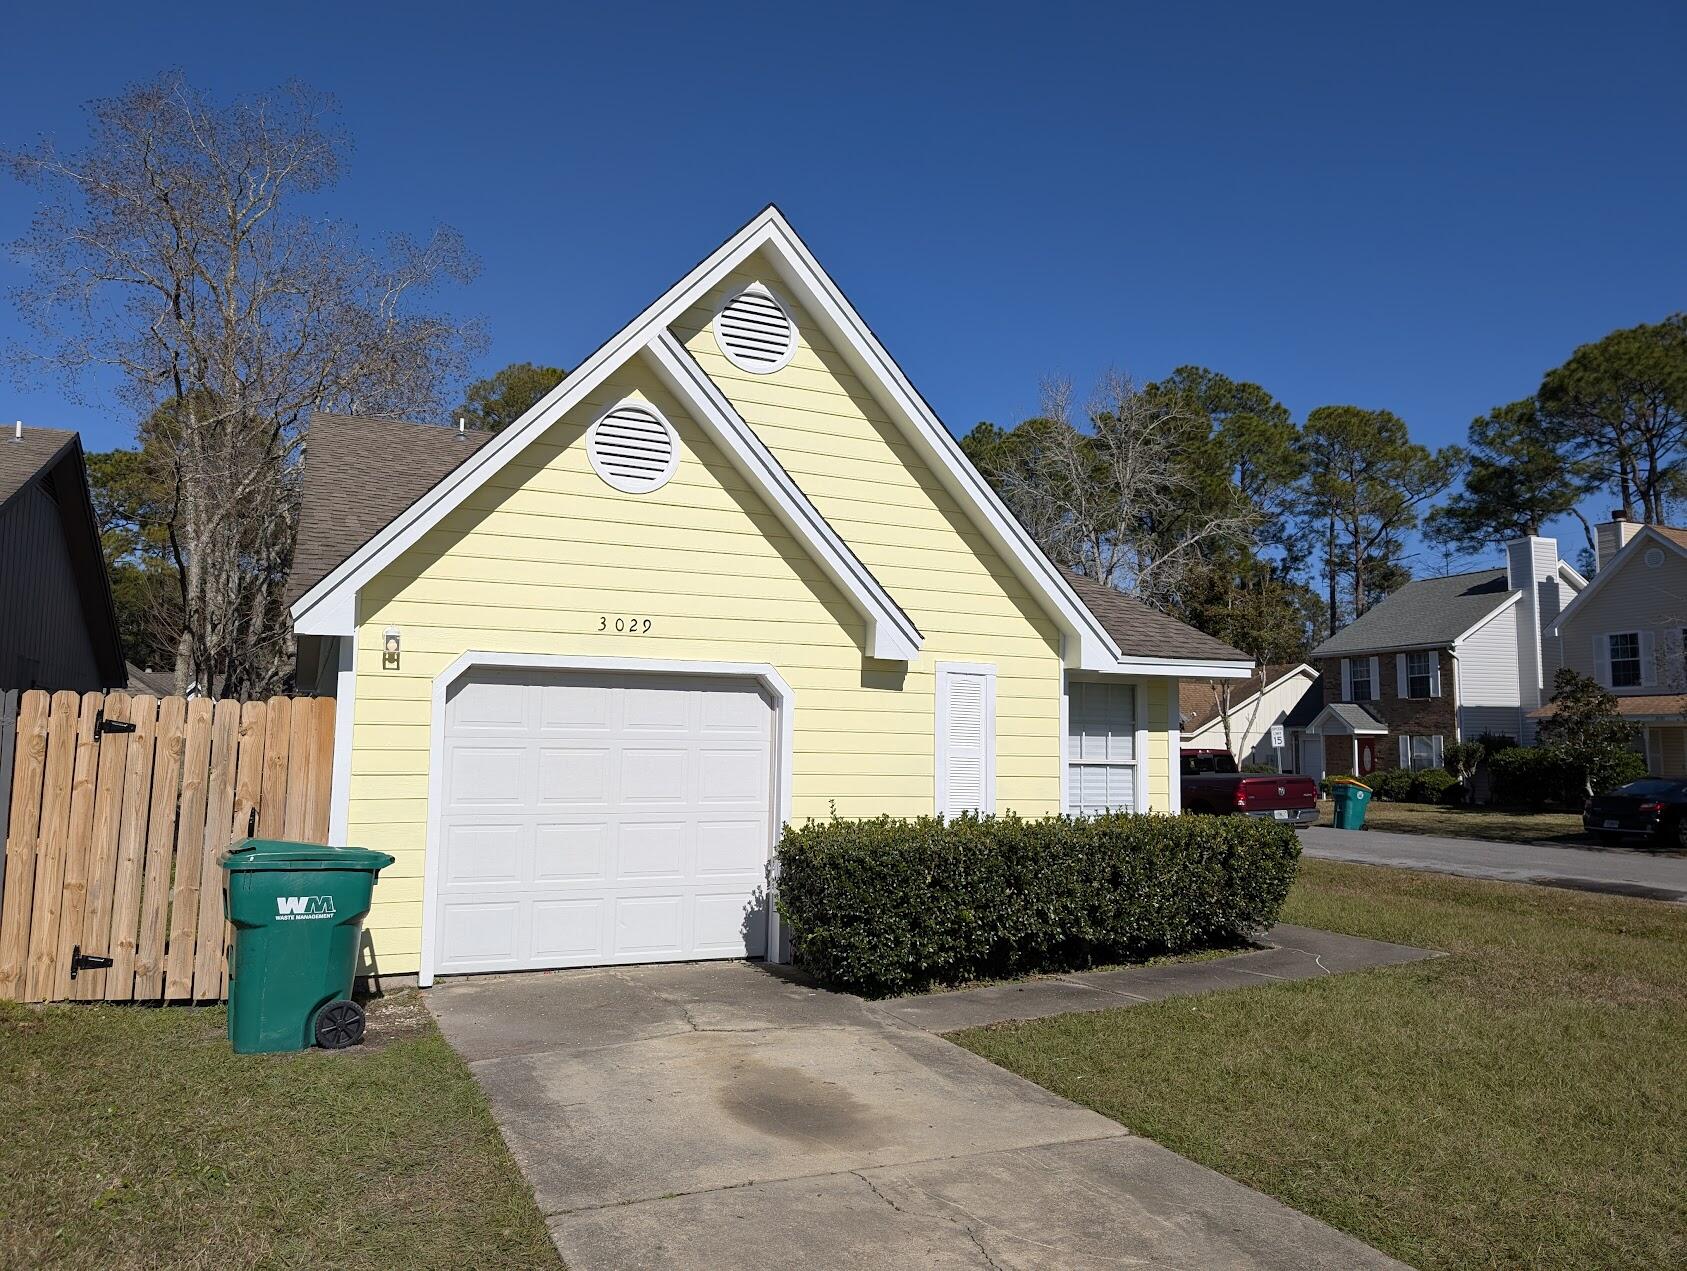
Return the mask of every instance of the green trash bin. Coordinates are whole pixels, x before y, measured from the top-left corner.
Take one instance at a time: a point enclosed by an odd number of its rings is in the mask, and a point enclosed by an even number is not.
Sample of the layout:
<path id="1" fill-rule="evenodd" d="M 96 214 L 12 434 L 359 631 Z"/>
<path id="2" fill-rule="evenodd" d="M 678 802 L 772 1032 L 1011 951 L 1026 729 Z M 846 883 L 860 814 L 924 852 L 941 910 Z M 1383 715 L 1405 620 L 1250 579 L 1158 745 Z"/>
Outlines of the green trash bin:
<path id="1" fill-rule="evenodd" d="M 337 1049 L 361 1041 L 364 1029 L 363 1010 L 351 997 L 363 919 L 369 910 L 377 874 L 395 859 L 384 852 L 249 837 L 230 846 L 218 856 L 224 872 L 225 910 L 235 930 L 229 961 L 228 1036 L 237 1054 L 301 1050 L 315 1044 Z"/>
<path id="2" fill-rule="evenodd" d="M 1351 779 L 1331 781 L 1331 788 L 1334 805 L 1333 821 L 1335 829 L 1358 830 L 1363 828 L 1371 792 L 1368 786 Z"/>

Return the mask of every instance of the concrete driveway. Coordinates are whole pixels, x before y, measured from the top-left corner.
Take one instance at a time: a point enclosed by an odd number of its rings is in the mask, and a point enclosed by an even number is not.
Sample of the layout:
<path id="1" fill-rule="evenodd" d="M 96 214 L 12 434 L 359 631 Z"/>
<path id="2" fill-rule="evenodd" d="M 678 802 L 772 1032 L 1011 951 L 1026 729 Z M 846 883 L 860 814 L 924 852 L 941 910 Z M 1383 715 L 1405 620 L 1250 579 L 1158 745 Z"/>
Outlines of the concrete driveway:
<path id="1" fill-rule="evenodd" d="M 931 1034 L 881 1015 L 857 998 L 822 992 L 755 963 L 707 963 L 474 978 L 438 985 L 426 996 L 447 1037 L 470 1064 L 567 1262 L 573 1268 L 835 1266 L 864 1267 L 1100 1267 L 1144 1264 L 1173 1267 L 1359 1268 L 1401 1265 L 1310 1218 L 1134 1135 L 1109 1119 L 1058 1098 Z"/>
<path id="2" fill-rule="evenodd" d="M 1308 856 L 1512 881 L 1529 882 L 1575 889 L 1679 902 L 1687 899 L 1687 854 L 1621 846 L 1606 847 L 1505 843 L 1470 839 L 1366 830 L 1357 832 L 1310 826 L 1300 832 L 1303 851 Z"/>

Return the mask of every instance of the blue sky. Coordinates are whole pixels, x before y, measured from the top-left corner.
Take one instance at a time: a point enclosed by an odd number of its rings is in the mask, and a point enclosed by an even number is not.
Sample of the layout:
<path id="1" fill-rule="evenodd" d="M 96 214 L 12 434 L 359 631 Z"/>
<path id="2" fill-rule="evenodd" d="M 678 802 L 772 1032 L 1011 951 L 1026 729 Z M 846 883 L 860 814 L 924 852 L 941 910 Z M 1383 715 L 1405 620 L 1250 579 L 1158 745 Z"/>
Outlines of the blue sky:
<path id="1" fill-rule="evenodd" d="M 1085 382 L 1112 366 L 1149 380 L 1190 362 L 1263 383 L 1301 416 L 1325 402 L 1391 408 L 1428 444 L 1460 441 L 1472 416 L 1529 393 L 1579 342 L 1687 307 L 1687 183 L 1680 70 L 1687 47 L 1687 6 L 1676 4 L 1355 5 L 919 4 L 481 5 L 94 6 L 11 6 L 0 146 L 82 135 L 82 102 L 174 65 L 215 95 L 259 90 L 295 76 L 336 95 L 355 147 L 332 209 L 370 234 L 450 223 L 465 233 L 484 270 L 450 305 L 486 321 L 493 339 L 482 370 L 523 358 L 572 365 L 767 201 L 778 202 L 954 431 L 1024 417 L 1049 373 Z M 113 399 L 87 406 L 49 384 L 0 388 L 0 418 L 80 427 L 94 449 L 123 443 L 133 425 Z M 26 228 L 33 192 L 0 180 L 0 239 Z M 9 303 L 0 309 L 0 342 L 22 336 Z M 7 259 L 0 286 L 20 279 Z"/>

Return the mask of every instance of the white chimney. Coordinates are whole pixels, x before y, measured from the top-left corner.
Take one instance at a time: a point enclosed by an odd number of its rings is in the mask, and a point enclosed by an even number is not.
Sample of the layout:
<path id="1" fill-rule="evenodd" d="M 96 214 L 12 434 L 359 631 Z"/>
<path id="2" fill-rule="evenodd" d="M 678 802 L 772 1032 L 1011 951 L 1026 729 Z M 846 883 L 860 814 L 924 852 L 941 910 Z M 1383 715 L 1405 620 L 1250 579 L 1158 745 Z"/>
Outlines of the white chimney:
<path id="1" fill-rule="evenodd" d="M 1610 559 L 1616 555 L 1638 532 L 1642 525 L 1628 520 L 1622 509 L 1612 509 L 1610 521 L 1598 525 L 1595 530 L 1596 546 L 1596 568 L 1602 571 Z"/>
<path id="2" fill-rule="evenodd" d="M 1562 605 L 1558 572 L 1559 558 L 1555 538 L 1525 537 L 1506 544 L 1507 582 L 1510 589 L 1522 592 L 1518 613 L 1519 686 L 1524 711 L 1539 706 L 1550 697 L 1550 679 L 1555 670 L 1556 659 L 1549 657 L 1545 628 L 1557 617 Z"/>

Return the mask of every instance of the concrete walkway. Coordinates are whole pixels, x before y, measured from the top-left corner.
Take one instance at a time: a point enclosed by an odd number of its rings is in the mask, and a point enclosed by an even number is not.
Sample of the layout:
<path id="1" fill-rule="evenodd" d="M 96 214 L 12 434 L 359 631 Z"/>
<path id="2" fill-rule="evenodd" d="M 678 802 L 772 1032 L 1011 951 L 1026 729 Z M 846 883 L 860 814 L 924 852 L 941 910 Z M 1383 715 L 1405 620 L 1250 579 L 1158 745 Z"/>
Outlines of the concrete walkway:
<path id="1" fill-rule="evenodd" d="M 570 1267 L 766 1268 L 771 1266 L 1044 1268 L 1140 1265 L 1192 1268 L 1368 1268 L 1400 1265 L 1331 1228 L 1142 1138 L 852 996 L 826 993 L 758 963 L 706 963 L 463 979 L 429 989 L 425 999 L 487 1093 L 508 1144 L 531 1184 L 561 1254 Z"/>
<path id="2" fill-rule="evenodd" d="M 1213 960 L 1073 973 L 968 989 L 896 998 L 874 1003 L 870 1009 L 931 1032 L 940 1033 L 1003 1022 L 1138 1005 L 1168 998 L 1278 982 L 1319 978 L 1334 973 L 1413 962 L 1438 956 L 1434 951 L 1279 923 L 1265 936 L 1266 948 Z"/>
<path id="3" fill-rule="evenodd" d="M 1303 852 L 1309 856 L 1510 881 L 1525 882 L 1676 902 L 1687 900 L 1687 853 L 1654 851 L 1618 846 L 1607 848 L 1542 844 L 1513 844 L 1470 839 L 1374 831 L 1342 831 L 1327 827 L 1310 827 L 1300 832 Z"/>

